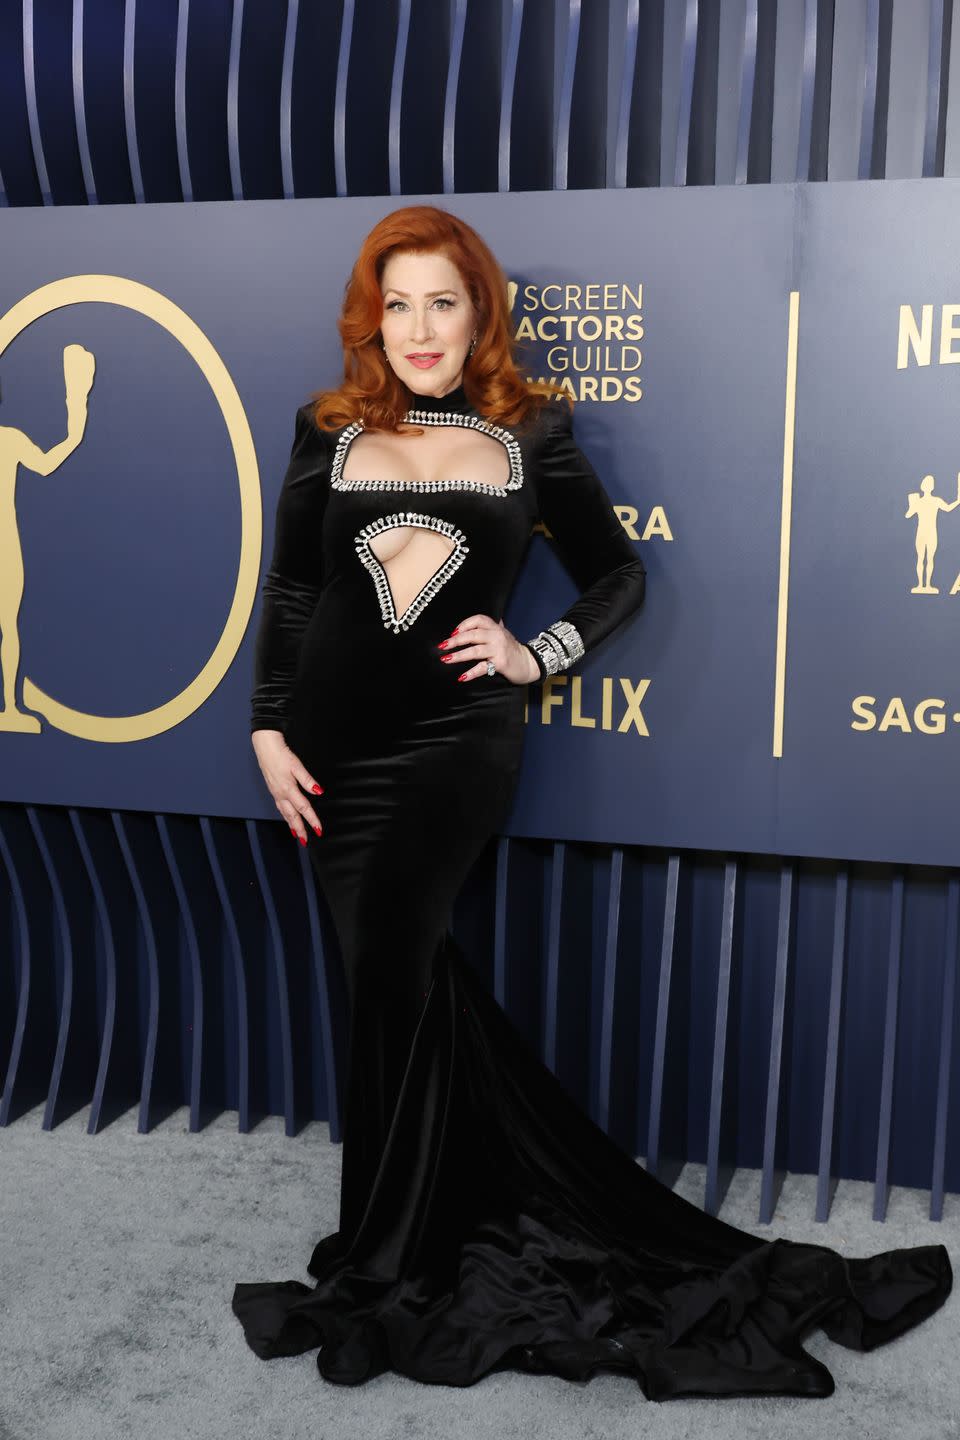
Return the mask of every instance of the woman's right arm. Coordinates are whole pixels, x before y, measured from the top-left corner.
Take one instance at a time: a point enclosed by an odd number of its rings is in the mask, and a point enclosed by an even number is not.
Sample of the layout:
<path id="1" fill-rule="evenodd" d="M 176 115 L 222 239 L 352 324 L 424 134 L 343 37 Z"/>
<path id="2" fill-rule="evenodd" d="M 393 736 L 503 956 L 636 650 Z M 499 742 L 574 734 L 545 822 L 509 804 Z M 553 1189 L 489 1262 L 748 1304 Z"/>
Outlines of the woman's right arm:
<path id="1" fill-rule="evenodd" d="M 323 517 L 328 494 L 329 451 L 324 436 L 314 425 L 306 405 L 297 411 L 292 449 L 277 505 L 272 559 L 261 586 L 262 608 L 254 649 L 254 686 L 251 699 L 251 739 L 265 780 L 279 810 L 298 839 L 306 844 L 304 821 L 320 834 L 319 822 L 301 787 L 311 792 L 317 783 L 287 745 L 283 733 L 303 635 L 319 598 L 321 587 L 320 553 Z"/>

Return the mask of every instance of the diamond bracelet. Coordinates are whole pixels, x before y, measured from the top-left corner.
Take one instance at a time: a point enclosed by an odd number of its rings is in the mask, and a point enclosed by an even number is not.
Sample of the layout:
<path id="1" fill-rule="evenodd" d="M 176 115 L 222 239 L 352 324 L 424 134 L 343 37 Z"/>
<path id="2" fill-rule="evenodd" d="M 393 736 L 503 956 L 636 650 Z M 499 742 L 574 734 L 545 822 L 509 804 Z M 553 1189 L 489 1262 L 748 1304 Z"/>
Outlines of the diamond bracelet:
<path id="1" fill-rule="evenodd" d="M 546 675 L 551 675 L 568 668 L 585 653 L 584 643 L 577 629 L 567 621 L 560 620 L 547 627 L 526 643 L 533 651 L 542 664 Z"/>

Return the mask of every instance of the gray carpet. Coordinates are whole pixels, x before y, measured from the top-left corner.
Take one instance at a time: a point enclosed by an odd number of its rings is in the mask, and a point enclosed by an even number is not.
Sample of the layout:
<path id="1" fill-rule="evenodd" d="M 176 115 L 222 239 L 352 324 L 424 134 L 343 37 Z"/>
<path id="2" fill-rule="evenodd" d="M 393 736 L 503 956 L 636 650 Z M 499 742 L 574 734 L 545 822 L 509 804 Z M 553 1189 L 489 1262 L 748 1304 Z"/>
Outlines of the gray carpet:
<path id="1" fill-rule="evenodd" d="M 604 1374 L 582 1384 L 505 1372 L 464 1388 L 422 1385 L 388 1373 L 356 1389 L 329 1385 L 317 1373 L 314 1353 L 263 1362 L 249 1350 L 229 1306 L 234 1281 L 296 1278 L 312 1284 L 304 1265 L 316 1240 L 336 1226 L 340 1152 L 321 1123 L 288 1140 L 276 1118 L 243 1137 L 229 1112 L 200 1135 L 187 1132 L 187 1111 L 180 1111 L 148 1135 L 138 1135 L 133 1109 L 96 1138 L 85 1135 L 86 1110 L 44 1133 L 39 1108 L 0 1132 L 0 1440 L 262 1440 L 406 1440 L 511 1440 L 601 1440 L 652 1434 L 659 1440 L 748 1440 L 752 1437 L 875 1437 L 881 1440 L 960 1440 L 960 1307 L 956 1294 L 923 1325 L 871 1355 L 849 1352 L 815 1330 L 804 1343 L 834 1374 L 837 1390 L 829 1399 L 737 1399 L 648 1402 L 632 1379 Z M 827 1226 L 813 1222 L 814 1177 L 788 1177 L 774 1226 L 758 1225 L 759 1173 L 738 1172 L 721 1212 L 722 1219 L 759 1234 L 811 1240 L 857 1256 L 903 1245 L 944 1242 L 960 1273 L 960 1198 L 949 1196 L 943 1223 L 928 1222 L 924 1193 L 895 1188 L 885 1224 L 870 1220 L 872 1186 L 842 1181 Z M 703 1167 L 687 1165 L 677 1189 L 696 1202 L 702 1197 Z"/>

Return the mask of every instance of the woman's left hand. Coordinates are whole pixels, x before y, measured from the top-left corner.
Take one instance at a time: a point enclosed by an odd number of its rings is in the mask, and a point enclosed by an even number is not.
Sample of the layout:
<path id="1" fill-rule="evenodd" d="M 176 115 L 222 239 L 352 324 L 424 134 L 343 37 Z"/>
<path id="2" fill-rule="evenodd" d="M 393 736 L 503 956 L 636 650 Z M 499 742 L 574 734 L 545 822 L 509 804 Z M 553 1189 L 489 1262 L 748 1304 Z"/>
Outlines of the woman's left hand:
<path id="1" fill-rule="evenodd" d="M 474 614 L 460 622 L 451 636 L 439 644 L 440 663 L 455 663 L 459 661 L 477 661 L 458 675 L 458 681 L 467 681 L 486 674 L 487 661 L 492 660 L 498 672 L 514 684 L 527 684 L 539 678 L 539 668 L 531 652 L 513 636 L 503 623 L 483 614 Z"/>

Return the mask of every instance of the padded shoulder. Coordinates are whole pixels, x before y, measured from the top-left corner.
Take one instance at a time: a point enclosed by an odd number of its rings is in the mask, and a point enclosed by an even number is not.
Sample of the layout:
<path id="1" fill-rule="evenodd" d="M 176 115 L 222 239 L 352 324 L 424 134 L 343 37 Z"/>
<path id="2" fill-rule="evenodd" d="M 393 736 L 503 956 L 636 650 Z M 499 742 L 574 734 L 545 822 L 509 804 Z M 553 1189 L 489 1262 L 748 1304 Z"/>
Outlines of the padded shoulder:
<path id="1" fill-rule="evenodd" d="M 518 428 L 542 442 L 546 441 L 559 434 L 571 434 L 571 407 L 566 400 L 552 399 L 544 402 L 538 402 L 533 405 L 524 420 Z"/>

